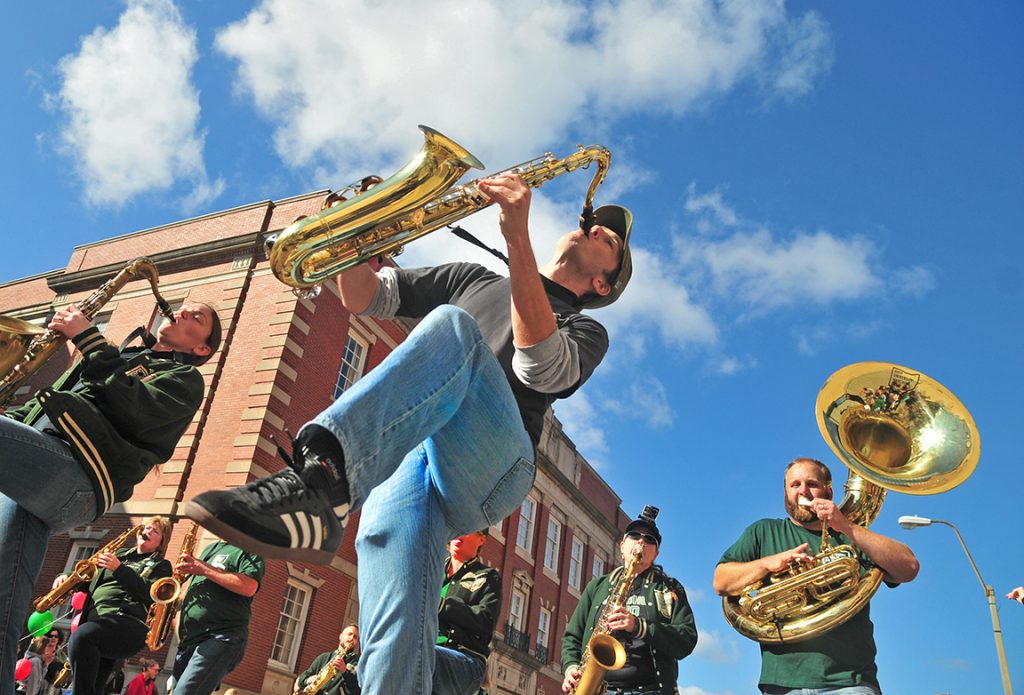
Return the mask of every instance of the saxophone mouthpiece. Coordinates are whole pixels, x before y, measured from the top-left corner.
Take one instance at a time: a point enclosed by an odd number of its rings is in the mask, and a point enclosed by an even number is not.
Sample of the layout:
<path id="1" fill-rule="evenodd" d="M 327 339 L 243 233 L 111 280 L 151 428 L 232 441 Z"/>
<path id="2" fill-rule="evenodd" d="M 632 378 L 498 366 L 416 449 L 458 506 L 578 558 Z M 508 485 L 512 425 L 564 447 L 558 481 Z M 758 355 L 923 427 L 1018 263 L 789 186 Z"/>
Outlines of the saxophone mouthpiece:
<path id="1" fill-rule="evenodd" d="M 580 216 L 580 227 L 583 232 L 584 236 L 589 236 L 589 231 L 595 222 L 595 218 L 592 204 L 585 204 Z"/>
<path id="2" fill-rule="evenodd" d="M 174 323 L 176 322 L 173 311 L 167 301 L 160 296 L 157 300 L 159 310 L 170 323 Z"/>

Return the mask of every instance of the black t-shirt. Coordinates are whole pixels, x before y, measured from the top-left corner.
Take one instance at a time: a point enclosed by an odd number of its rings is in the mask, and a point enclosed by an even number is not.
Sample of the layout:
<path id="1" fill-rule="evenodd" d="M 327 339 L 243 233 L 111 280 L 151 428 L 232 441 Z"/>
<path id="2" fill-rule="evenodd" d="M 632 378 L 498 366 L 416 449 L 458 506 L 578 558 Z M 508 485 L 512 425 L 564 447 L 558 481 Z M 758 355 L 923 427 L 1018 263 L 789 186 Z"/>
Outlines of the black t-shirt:
<path id="1" fill-rule="evenodd" d="M 435 267 L 397 270 L 400 301 L 398 316 L 420 319 L 438 306 L 449 304 L 463 309 L 475 319 L 482 334 L 506 374 L 514 396 L 518 404 L 525 428 L 535 445 L 539 442 L 545 413 L 555 399 L 568 397 L 588 379 L 602 359 L 608 347 L 607 333 L 601 324 L 592 318 L 581 313 L 576 295 L 561 285 L 541 276 L 543 283 L 560 331 L 577 347 L 580 364 L 580 378 L 575 385 L 558 393 L 548 394 L 530 389 L 521 382 L 511 369 L 514 352 L 511 319 L 511 284 L 509 278 L 492 272 L 480 265 L 468 263 L 455 263 Z"/>

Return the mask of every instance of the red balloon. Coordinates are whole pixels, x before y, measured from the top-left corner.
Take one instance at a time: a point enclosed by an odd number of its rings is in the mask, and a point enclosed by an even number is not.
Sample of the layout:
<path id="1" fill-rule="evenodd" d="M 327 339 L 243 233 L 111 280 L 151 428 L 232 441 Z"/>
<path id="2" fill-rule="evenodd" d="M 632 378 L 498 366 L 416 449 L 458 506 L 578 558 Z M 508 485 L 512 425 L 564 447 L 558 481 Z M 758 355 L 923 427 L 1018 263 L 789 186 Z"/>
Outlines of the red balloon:
<path id="1" fill-rule="evenodd" d="M 77 612 L 72 619 L 70 623 L 70 632 L 75 632 L 79 626 L 80 621 L 82 614 Z"/>
<path id="2" fill-rule="evenodd" d="M 85 604 L 87 597 L 87 593 L 83 591 L 78 592 L 74 593 L 71 599 L 71 607 L 75 610 L 82 610 Z"/>
<path id="3" fill-rule="evenodd" d="M 32 662 L 25 658 L 23 658 L 18 660 L 16 664 L 15 675 L 15 680 L 24 680 L 32 673 Z"/>

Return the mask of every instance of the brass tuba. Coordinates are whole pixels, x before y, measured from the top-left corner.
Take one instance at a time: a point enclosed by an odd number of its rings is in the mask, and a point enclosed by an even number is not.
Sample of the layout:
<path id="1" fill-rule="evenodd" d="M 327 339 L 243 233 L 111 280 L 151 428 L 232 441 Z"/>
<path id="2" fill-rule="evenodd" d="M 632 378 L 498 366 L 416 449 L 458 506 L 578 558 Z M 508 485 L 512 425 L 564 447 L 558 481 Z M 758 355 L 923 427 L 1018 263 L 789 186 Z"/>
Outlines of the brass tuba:
<path id="1" fill-rule="evenodd" d="M 105 545 L 87 559 L 78 561 L 73 570 L 63 581 L 46 594 L 36 600 L 33 605 L 36 611 L 43 613 L 54 605 L 62 603 L 75 588 L 82 583 L 91 581 L 98 569 L 97 560 L 103 553 L 113 553 L 119 549 L 130 539 L 143 530 L 144 525 L 138 525 L 123 532 Z"/>
<path id="2" fill-rule="evenodd" d="M 0 405 L 6 404 L 13 396 L 19 385 L 37 371 L 66 341 L 65 335 L 51 329 L 44 329 L 11 317 L 0 315 Z M 131 261 L 111 279 L 107 281 L 77 306 L 86 318 L 92 319 L 107 302 L 129 281 L 141 277 L 148 279 L 161 312 L 173 323 L 173 314 L 168 304 L 158 291 L 158 273 L 153 262 L 143 256 Z"/>
<path id="3" fill-rule="evenodd" d="M 946 387 L 925 375 L 891 363 L 863 362 L 846 366 L 833 374 L 822 387 L 816 403 L 818 427 L 831 448 L 850 470 L 840 510 L 854 523 L 868 527 L 879 514 L 887 490 L 922 495 L 946 492 L 969 478 L 980 458 L 980 436 L 969 411 Z M 823 541 L 822 549 L 809 566 L 784 571 L 745 588 L 740 595 L 723 598 L 725 617 L 740 634 L 762 643 L 798 642 L 819 636 L 851 619 L 870 599 L 882 581 L 883 569 L 875 567 L 862 575 L 856 549 L 848 545 L 831 547 Z"/>
<path id="4" fill-rule="evenodd" d="M 621 669 L 626 664 L 627 656 L 624 646 L 612 636 L 607 623 L 608 615 L 613 609 L 624 605 L 631 586 L 637 574 L 637 567 L 642 559 L 643 547 L 638 545 L 634 549 L 629 561 L 611 590 L 586 647 L 579 666 L 580 676 L 573 691 L 573 695 L 594 695 L 605 691 L 604 681 L 608 671 Z"/>
<path id="5" fill-rule="evenodd" d="M 183 600 L 183 584 L 189 578 L 175 571 L 171 577 L 164 577 L 157 580 L 150 586 L 150 593 L 153 603 L 149 609 L 146 620 L 148 630 L 146 638 L 147 647 L 153 651 L 159 650 L 165 643 L 170 633 L 174 618 Z M 183 539 L 178 555 L 193 555 L 198 538 L 198 523 L 192 522 Z"/>
<path id="6" fill-rule="evenodd" d="M 492 201 L 478 191 L 475 180 L 459 186 L 452 187 L 470 168 L 484 168 L 479 160 L 457 143 L 431 128 L 421 125 L 425 140 L 422 150 L 398 172 L 361 195 L 330 204 L 339 198 L 329 195 L 326 207 L 317 214 L 301 218 L 279 233 L 268 238 L 267 244 L 271 270 L 280 281 L 302 291 L 312 290 L 326 279 L 379 255 L 396 253 L 406 243 L 491 205 Z M 560 160 L 550 153 L 507 169 L 503 173 L 519 173 L 532 189 L 555 177 L 597 163 L 586 197 L 585 206 L 591 206 L 597 189 L 605 177 L 612 154 L 602 146 L 591 144 Z"/>

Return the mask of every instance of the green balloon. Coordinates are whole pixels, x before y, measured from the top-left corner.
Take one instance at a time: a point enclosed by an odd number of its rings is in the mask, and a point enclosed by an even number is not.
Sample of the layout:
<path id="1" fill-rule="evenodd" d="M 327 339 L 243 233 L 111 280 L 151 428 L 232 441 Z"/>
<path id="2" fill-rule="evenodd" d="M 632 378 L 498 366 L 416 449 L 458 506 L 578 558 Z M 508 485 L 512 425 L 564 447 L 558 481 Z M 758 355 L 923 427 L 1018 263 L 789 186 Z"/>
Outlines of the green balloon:
<path id="1" fill-rule="evenodd" d="M 48 632 L 53 625 L 55 619 L 51 611 L 48 610 L 42 613 L 35 612 L 30 616 L 27 623 L 27 627 L 29 631 L 34 637 L 38 637 Z"/>

